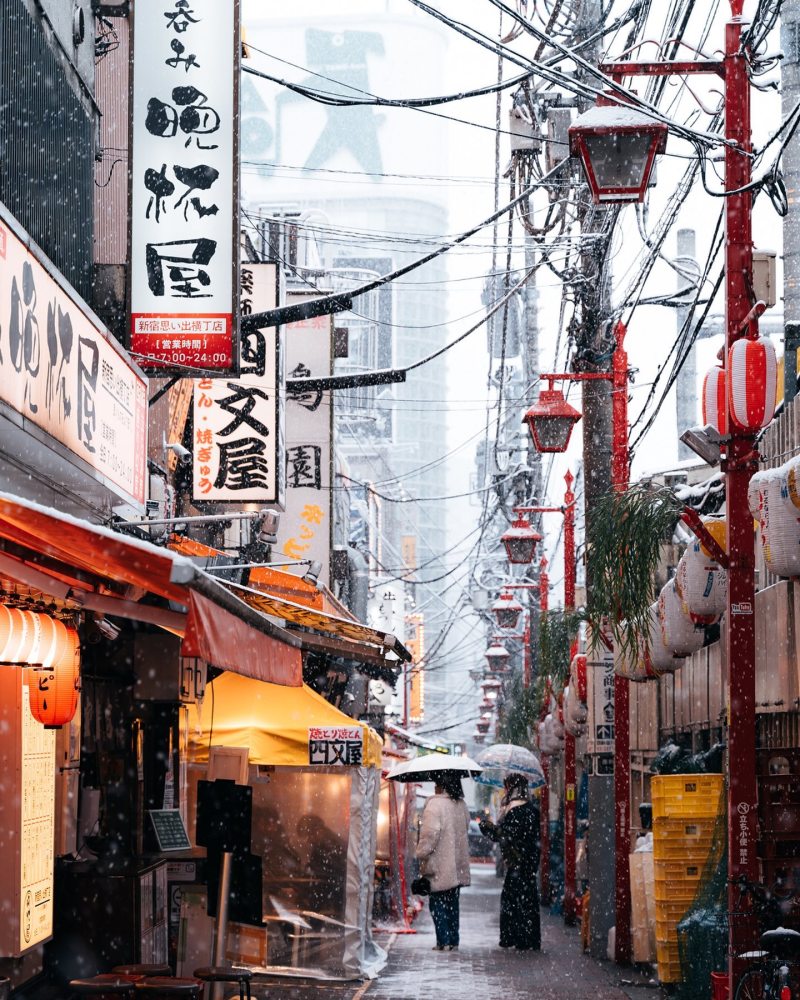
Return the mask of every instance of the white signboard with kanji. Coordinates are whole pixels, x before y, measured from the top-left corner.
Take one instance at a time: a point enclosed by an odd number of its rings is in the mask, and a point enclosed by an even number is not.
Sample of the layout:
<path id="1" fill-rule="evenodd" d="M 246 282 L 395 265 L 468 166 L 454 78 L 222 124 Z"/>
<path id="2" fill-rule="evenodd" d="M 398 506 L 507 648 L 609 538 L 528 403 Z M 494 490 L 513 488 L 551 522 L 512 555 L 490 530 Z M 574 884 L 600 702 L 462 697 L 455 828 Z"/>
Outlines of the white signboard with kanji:
<path id="1" fill-rule="evenodd" d="M 285 513 L 281 516 L 277 545 L 273 548 L 282 558 L 318 561 L 322 564 L 321 582 L 328 584 L 331 544 L 331 485 L 332 394 L 330 390 L 311 389 L 307 392 L 287 390 L 286 407 L 286 496 Z M 287 380 L 328 377 L 332 372 L 332 317 L 328 315 L 290 324 L 283 329 Z M 287 295 L 288 304 L 319 296 L 316 292 L 309 295 Z"/>
<path id="2" fill-rule="evenodd" d="M 283 365 L 280 336 L 274 327 L 245 332 L 239 340 L 239 377 L 234 379 L 203 379 L 195 381 L 193 416 L 193 496 L 195 500 L 244 503 L 266 503 L 283 506 L 285 478 L 283 428 Z M 273 309 L 278 303 L 278 269 L 274 263 L 257 264 L 243 263 L 240 272 L 240 304 L 243 315 Z"/>
<path id="3" fill-rule="evenodd" d="M 44 431 L 94 471 L 98 480 L 105 482 L 116 496 L 140 506 L 144 503 L 147 453 L 147 380 L 77 295 L 56 279 L 56 268 L 43 256 L 33 250 L 23 232 L 0 212 L 0 399 L 26 421 Z"/>
<path id="4" fill-rule="evenodd" d="M 591 654 L 587 664 L 589 695 L 589 730 L 587 736 L 587 752 L 598 754 L 614 753 L 615 727 L 614 685 L 615 679 L 613 644 L 610 648 L 603 644 L 599 644 L 598 648 Z"/>
<path id="5" fill-rule="evenodd" d="M 176 366 L 229 373 L 235 366 L 233 338 L 236 309 L 238 250 L 238 120 L 239 12 L 237 0 L 135 0 L 133 27 L 131 210 L 131 350 L 144 367 Z"/>

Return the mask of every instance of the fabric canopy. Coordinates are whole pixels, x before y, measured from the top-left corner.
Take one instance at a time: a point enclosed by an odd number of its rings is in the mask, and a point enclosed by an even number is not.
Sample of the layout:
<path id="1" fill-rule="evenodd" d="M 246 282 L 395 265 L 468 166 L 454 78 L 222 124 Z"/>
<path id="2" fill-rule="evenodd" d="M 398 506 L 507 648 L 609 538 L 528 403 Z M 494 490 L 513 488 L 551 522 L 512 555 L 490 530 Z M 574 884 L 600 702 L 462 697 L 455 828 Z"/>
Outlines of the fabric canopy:
<path id="1" fill-rule="evenodd" d="M 189 709 L 189 751 L 191 760 L 202 764 L 208 760 L 209 743 L 232 747 L 248 747 L 250 763 L 268 765 L 310 766 L 309 743 L 311 729 L 360 729 L 363 739 L 363 765 L 381 767 L 382 743 L 379 736 L 365 724 L 351 719 L 305 685 L 297 689 L 257 681 L 235 674 L 222 674 L 211 683 L 200 715 L 193 704 Z"/>

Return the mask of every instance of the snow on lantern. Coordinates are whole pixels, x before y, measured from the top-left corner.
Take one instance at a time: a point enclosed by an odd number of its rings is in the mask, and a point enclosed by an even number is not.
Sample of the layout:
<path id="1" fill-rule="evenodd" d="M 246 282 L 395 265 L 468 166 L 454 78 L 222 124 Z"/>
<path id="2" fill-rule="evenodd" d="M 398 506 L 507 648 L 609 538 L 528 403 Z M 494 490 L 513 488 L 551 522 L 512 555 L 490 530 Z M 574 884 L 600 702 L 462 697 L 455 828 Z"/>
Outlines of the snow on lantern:
<path id="1" fill-rule="evenodd" d="M 570 155 L 580 159 L 595 204 L 607 202 L 643 202 L 657 155 L 665 152 L 668 126 L 627 103 L 618 103 L 623 99 L 612 94 L 599 97 L 596 106 L 577 117 L 569 129 Z"/>
<path id="2" fill-rule="evenodd" d="M 536 547 L 542 536 L 532 528 L 530 523 L 521 515 L 512 524 L 501 537 L 501 541 L 506 549 L 508 560 L 513 564 L 530 564 L 533 559 Z"/>
<path id="3" fill-rule="evenodd" d="M 742 338 L 734 342 L 730 349 L 728 359 L 728 402 L 731 420 L 735 426 L 744 431 L 753 433 L 767 426 L 773 418 L 776 404 L 777 386 L 777 362 L 775 348 L 769 339 L 758 336 L 753 339 Z"/>
<path id="4" fill-rule="evenodd" d="M 512 630 L 516 628 L 519 617 L 523 610 L 522 606 L 508 591 L 500 594 L 497 600 L 492 606 L 491 610 L 495 615 L 499 628 Z"/>
<path id="5" fill-rule="evenodd" d="M 508 660 L 510 656 L 509 652 L 500 643 L 494 643 L 488 648 L 484 654 L 488 662 L 490 670 L 494 672 L 502 672 L 506 669 Z"/>
<path id="6" fill-rule="evenodd" d="M 569 404 L 559 389 L 554 388 L 551 380 L 548 389 L 541 390 L 538 399 L 523 416 L 523 423 L 527 423 L 535 448 L 541 453 L 562 453 L 567 450 L 573 426 L 581 419 L 582 413 Z"/>
<path id="7" fill-rule="evenodd" d="M 725 386 L 725 372 L 722 367 L 716 366 L 708 371 L 704 378 L 702 396 L 702 417 L 704 426 L 711 426 L 718 434 L 723 436 L 727 434 L 727 400 Z"/>
<path id="8" fill-rule="evenodd" d="M 57 728 L 71 721 L 77 709 L 80 687 L 80 647 L 77 631 L 71 626 L 66 626 L 58 620 L 50 619 L 56 626 L 46 648 L 42 648 L 42 663 L 28 668 L 27 675 L 30 694 L 30 709 L 33 717 L 48 729 Z"/>

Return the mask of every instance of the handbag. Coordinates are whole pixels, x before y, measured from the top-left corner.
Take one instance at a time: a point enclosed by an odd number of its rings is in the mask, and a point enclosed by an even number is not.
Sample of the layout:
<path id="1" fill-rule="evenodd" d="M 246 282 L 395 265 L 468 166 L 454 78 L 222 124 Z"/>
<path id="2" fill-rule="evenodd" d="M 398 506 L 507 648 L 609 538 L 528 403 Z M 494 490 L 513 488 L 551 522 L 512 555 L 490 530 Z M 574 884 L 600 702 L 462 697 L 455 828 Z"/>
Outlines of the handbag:
<path id="1" fill-rule="evenodd" d="M 431 892 L 431 884 L 430 879 L 426 876 L 419 876 L 412 881 L 411 886 L 411 892 L 416 895 L 423 896 L 428 896 Z"/>

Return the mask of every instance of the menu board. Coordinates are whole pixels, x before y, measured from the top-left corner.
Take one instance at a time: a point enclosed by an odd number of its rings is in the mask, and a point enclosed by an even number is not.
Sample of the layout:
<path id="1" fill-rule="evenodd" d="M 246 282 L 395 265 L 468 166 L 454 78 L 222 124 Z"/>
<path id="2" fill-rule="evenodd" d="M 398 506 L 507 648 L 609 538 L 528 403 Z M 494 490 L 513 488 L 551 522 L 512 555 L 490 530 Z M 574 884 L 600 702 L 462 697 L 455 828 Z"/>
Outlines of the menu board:
<path id="1" fill-rule="evenodd" d="M 21 805 L 20 830 L 20 949 L 25 950 L 51 937 L 53 920 L 53 891 L 55 796 L 55 730 L 47 729 L 34 719 L 30 711 L 29 687 L 23 683 L 21 702 Z"/>

